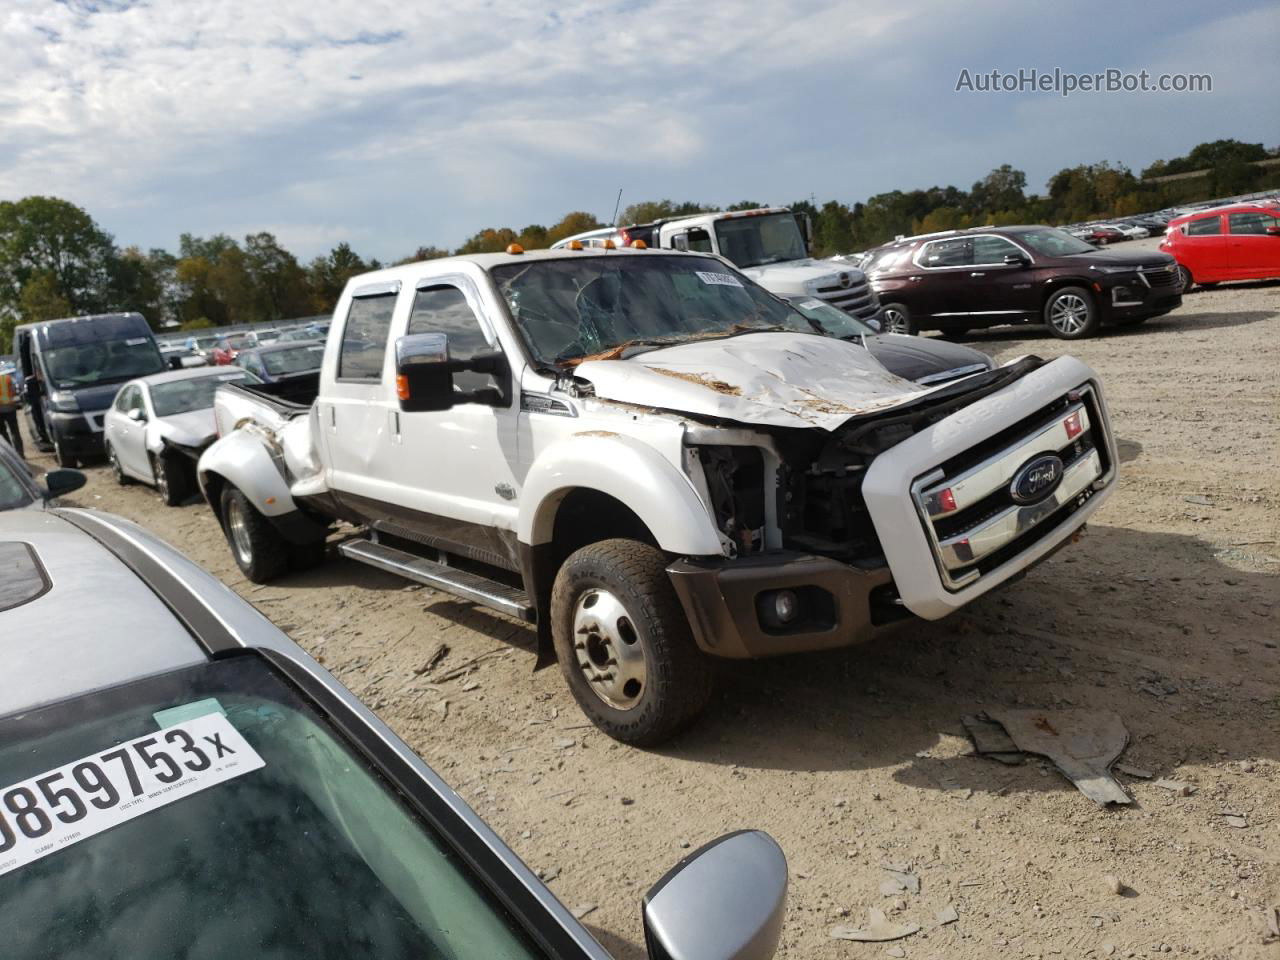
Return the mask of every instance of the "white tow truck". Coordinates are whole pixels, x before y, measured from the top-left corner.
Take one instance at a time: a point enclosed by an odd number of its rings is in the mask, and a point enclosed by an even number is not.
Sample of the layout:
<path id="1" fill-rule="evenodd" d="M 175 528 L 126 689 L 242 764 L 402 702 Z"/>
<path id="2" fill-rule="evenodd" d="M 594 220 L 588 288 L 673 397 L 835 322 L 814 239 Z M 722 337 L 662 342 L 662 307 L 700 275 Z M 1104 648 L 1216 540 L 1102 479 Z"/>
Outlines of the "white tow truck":
<path id="1" fill-rule="evenodd" d="M 812 258 L 809 254 L 809 229 L 806 217 L 782 206 L 738 211 L 707 213 L 628 226 L 613 230 L 598 229 L 561 240 L 551 248 L 601 247 L 607 241 L 624 248 L 638 243 L 651 248 L 711 253 L 725 258 L 770 292 L 787 300 L 818 299 L 839 308 L 863 322 L 876 321 L 881 308 L 877 297 L 862 271 L 845 260 Z"/>
<path id="2" fill-rule="evenodd" d="M 220 387 L 214 404 L 221 438 L 199 459 L 199 481 L 246 576 L 258 583 L 322 560 L 332 521 L 342 518 L 362 528 L 336 545 L 343 555 L 536 624 L 543 662 L 555 657 L 579 705 L 597 726 L 625 743 L 657 744 L 691 722 L 709 701 L 712 658 L 762 657 L 850 645 L 901 619 L 939 619 L 1021 573 L 1073 539 L 1114 486 L 1118 462 L 1101 387 L 1093 370 L 1074 358 L 1025 357 L 932 387 L 889 374 L 861 344 L 833 335 L 716 256 L 656 250 L 590 248 L 525 253 L 512 251 L 402 265 L 354 278 L 337 304 L 321 370 L 312 384 Z"/>

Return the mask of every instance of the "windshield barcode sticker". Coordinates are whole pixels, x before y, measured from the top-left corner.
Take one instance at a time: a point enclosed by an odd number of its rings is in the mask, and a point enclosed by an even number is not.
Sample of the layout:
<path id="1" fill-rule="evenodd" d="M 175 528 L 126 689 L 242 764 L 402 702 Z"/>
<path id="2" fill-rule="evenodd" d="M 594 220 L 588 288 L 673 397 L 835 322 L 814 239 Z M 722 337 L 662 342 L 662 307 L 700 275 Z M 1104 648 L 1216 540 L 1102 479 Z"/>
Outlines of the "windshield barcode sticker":
<path id="1" fill-rule="evenodd" d="M 743 285 L 739 279 L 730 274 L 715 272 L 696 271 L 696 275 L 706 284 L 731 286 L 741 288 Z"/>
<path id="2" fill-rule="evenodd" d="M 222 714 L 214 713 L 163 729 L 91 755 L 0 790 L 0 876 L 182 798 L 263 767 L 265 762 Z"/>
<path id="3" fill-rule="evenodd" d="M 139 337 L 137 338 L 129 338 L 124 341 L 126 346 L 135 346 L 143 344 L 147 342 L 147 337 Z"/>

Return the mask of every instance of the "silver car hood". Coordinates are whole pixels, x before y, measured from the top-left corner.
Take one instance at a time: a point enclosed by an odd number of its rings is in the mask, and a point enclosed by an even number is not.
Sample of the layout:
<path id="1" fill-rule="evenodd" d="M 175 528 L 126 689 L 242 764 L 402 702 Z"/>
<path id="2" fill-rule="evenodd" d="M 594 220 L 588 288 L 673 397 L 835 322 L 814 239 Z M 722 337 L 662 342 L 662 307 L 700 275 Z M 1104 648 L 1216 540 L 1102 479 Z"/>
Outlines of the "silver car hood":
<path id="1" fill-rule="evenodd" d="M 212 407 L 159 418 L 154 421 L 156 434 L 169 441 L 184 446 L 199 447 L 216 435 L 215 410 Z"/>
<path id="2" fill-rule="evenodd" d="M 861 346 L 835 339 L 802 333 L 770 332 L 681 344 L 618 360 L 588 360 L 577 366 L 574 375 L 591 383 L 598 398 L 637 405 L 752 424 L 788 427 L 818 427 L 832 432 L 852 417 L 898 405 L 930 391 L 890 373 Z"/>

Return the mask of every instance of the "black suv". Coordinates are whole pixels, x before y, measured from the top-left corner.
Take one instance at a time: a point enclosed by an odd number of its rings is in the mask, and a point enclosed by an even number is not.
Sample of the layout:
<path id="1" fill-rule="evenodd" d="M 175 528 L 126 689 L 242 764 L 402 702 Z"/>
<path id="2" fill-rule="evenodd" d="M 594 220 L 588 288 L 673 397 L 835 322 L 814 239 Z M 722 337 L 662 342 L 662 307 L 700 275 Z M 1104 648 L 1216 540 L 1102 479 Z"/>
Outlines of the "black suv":
<path id="1" fill-rule="evenodd" d="M 1099 249 L 1059 229 L 1043 225 L 977 228 L 901 239 L 871 251 L 865 270 L 883 306 L 882 325 L 887 332 L 912 333 L 934 328 L 956 336 L 970 329 L 1012 323 L 1044 323 L 1055 337 L 1072 340 L 1093 336 L 1105 322 L 1129 326 L 1168 312 L 1182 303 L 1176 264 L 1172 257 L 1160 252 L 1117 252 Z"/>

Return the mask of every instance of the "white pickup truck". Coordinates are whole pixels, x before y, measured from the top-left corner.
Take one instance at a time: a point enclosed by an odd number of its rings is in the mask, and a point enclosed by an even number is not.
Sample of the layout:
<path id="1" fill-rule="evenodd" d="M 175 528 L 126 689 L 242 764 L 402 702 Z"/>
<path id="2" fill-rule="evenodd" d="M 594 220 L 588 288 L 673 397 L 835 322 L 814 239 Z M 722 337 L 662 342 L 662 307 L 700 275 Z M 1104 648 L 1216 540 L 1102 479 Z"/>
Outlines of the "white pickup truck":
<path id="1" fill-rule="evenodd" d="M 714 212 L 631 225 L 614 230 L 595 230 L 559 241 L 552 249 L 568 248 L 576 244 L 599 247 L 607 240 L 622 248 L 641 243 L 648 247 L 715 254 L 724 258 L 769 291 L 790 301 L 818 299 L 842 310 L 864 323 L 879 319 L 880 303 L 863 272 L 847 260 L 815 259 L 808 253 L 807 218 L 781 206 L 746 210 Z"/>
<path id="2" fill-rule="evenodd" d="M 1102 391 L 1092 370 L 1075 358 L 1025 358 L 932 387 L 897 378 L 858 343 L 833 337 L 718 257 L 656 250 L 596 249 L 523 252 L 514 251 L 403 265 L 354 278 L 338 302 L 318 380 L 282 398 L 266 386 L 224 385 L 215 398 L 220 438 L 199 460 L 199 481 L 245 574 L 257 583 L 320 560 L 334 518 L 360 524 L 364 532 L 337 544 L 343 555 L 535 623 L 544 663 L 553 653 L 578 703 L 593 722 L 619 741 L 655 745 L 689 723 L 709 700 L 712 658 L 760 657 L 852 645 L 894 620 L 942 617 L 1025 571 L 1076 536 L 1115 483 L 1117 460 Z"/>

